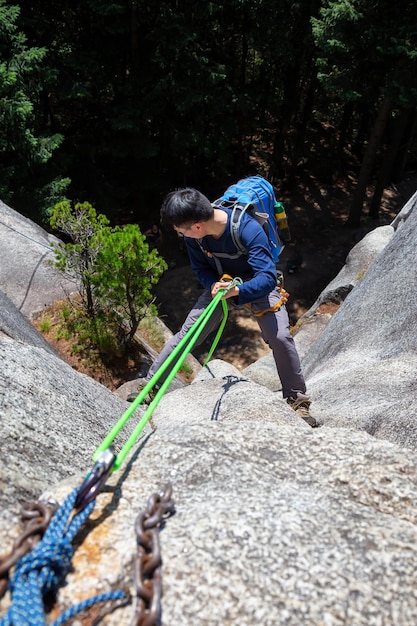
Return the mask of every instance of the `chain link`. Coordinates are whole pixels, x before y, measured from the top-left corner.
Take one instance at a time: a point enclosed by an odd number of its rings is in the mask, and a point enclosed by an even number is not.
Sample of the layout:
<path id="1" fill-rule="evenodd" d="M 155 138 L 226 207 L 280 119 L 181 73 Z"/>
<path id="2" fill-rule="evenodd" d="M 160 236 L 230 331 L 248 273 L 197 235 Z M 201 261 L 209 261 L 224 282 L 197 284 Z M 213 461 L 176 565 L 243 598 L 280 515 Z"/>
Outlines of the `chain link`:
<path id="1" fill-rule="evenodd" d="M 156 626 L 160 624 L 161 614 L 162 582 L 162 561 L 159 537 L 159 532 L 163 527 L 166 519 L 175 513 L 175 505 L 172 499 L 172 487 L 169 483 L 159 494 L 152 494 L 148 501 L 146 509 L 138 514 L 135 523 L 135 530 L 137 542 L 137 555 L 134 575 L 137 600 L 134 615 L 130 626 Z M 0 558 L 0 600 L 4 595 L 7 589 L 9 574 L 10 570 L 22 556 L 31 551 L 42 538 L 53 516 L 59 507 L 58 503 L 38 501 L 25 503 L 22 508 L 20 515 L 24 530 L 22 534 L 16 539 L 10 553 Z"/>
<path id="2" fill-rule="evenodd" d="M 135 583 L 137 599 L 134 618 L 130 626 L 156 626 L 160 623 L 161 611 L 162 583 L 162 562 L 159 538 L 159 530 L 163 527 L 165 519 L 175 513 L 175 507 L 174 502 L 171 498 L 172 494 L 172 487 L 169 483 L 159 494 L 154 494 L 149 498 L 146 509 L 137 516 L 135 523 L 135 529 L 137 541 L 137 556 L 135 570 Z"/>
<path id="3" fill-rule="evenodd" d="M 14 566 L 20 558 L 32 550 L 35 546 L 42 538 L 53 516 L 59 507 L 58 503 L 50 501 L 46 502 L 42 501 L 33 501 L 23 504 L 20 514 L 21 522 L 24 529 L 21 535 L 17 537 L 9 554 L 0 557 L 0 599 L 3 597 L 7 589 L 10 568 Z"/>

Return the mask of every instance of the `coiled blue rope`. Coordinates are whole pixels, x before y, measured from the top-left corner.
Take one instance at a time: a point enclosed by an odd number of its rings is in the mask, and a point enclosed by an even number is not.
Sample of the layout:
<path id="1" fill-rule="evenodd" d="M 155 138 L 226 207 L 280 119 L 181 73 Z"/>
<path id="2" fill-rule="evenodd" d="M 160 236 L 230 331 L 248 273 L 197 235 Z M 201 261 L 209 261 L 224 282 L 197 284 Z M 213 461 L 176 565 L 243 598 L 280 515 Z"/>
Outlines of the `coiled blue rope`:
<path id="1" fill-rule="evenodd" d="M 0 621 L 0 626 L 46 626 L 43 598 L 47 593 L 56 593 L 69 570 L 74 549 L 71 543 L 82 525 L 93 510 L 95 502 L 91 502 L 85 509 L 73 517 L 68 525 L 68 521 L 74 506 L 79 487 L 77 487 L 65 500 L 52 519 L 42 539 L 31 552 L 20 559 L 16 566 L 15 572 L 9 583 L 9 587 L 12 597 L 12 604 Z M 126 596 L 122 590 L 103 593 L 81 602 L 63 612 L 61 616 L 54 621 L 50 626 L 60 626 L 76 614 L 100 602 L 119 600 Z"/>

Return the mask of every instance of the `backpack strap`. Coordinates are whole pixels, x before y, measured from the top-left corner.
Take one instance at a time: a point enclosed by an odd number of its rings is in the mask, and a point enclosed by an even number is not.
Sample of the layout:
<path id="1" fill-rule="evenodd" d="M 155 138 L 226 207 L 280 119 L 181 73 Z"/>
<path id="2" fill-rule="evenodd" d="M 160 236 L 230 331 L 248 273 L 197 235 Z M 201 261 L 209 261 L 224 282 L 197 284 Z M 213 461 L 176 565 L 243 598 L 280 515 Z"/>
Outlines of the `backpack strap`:
<path id="1" fill-rule="evenodd" d="M 248 252 L 242 243 L 239 234 L 242 217 L 245 212 L 250 213 L 263 227 L 267 235 L 264 224 L 266 224 L 268 217 L 268 213 L 262 213 L 256 210 L 252 203 L 239 203 L 235 201 L 226 201 L 220 199 L 211 204 L 216 208 L 225 208 L 232 209 L 229 225 L 232 240 L 236 248 L 236 252 L 232 254 L 228 253 L 213 253 L 205 249 L 203 245 L 203 239 L 195 239 L 203 253 L 214 260 L 216 268 L 220 275 L 224 273 L 220 260 L 221 258 L 236 259 Z"/>
<path id="2" fill-rule="evenodd" d="M 205 249 L 203 245 L 203 240 L 201 239 L 195 239 L 198 244 L 200 248 L 203 253 L 204 254 L 210 258 L 213 258 L 217 271 L 220 277 L 224 272 L 221 263 L 218 257 L 221 256 L 228 256 L 223 254 L 219 255 L 215 255 L 211 252 Z"/>
<path id="3" fill-rule="evenodd" d="M 252 203 L 243 204 L 241 203 L 236 203 L 233 209 L 230 223 L 232 240 L 240 254 L 238 255 L 246 254 L 247 252 L 240 239 L 240 225 L 243 214 L 247 212 L 262 226 L 269 240 L 268 229 L 266 225 L 268 218 L 268 214 L 264 212 L 258 212 Z M 228 257 L 232 259 L 236 257 Z"/>
<path id="4" fill-rule="evenodd" d="M 240 239 L 239 233 L 240 225 L 243 213 L 247 210 L 250 205 L 244 205 L 237 203 L 233 208 L 230 220 L 230 231 L 233 242 L 236 247 L 238 252 L 238 257 L 246 253 L 246 250 L 242 243 Z"/>

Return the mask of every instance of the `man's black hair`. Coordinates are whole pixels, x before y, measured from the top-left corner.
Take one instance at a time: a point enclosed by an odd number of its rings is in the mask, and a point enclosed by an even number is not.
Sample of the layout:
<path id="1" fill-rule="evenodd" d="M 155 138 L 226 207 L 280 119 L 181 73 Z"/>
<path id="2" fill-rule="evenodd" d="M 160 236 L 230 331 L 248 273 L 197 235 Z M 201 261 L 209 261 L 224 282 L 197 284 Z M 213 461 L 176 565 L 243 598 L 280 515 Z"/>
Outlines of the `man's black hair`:
<path id="1" fill-rule="evenodd" d="M 197 222 L 204 222 L 209 220 L 213 214 L 213 207 L 207 197 L 196 189 L 187 187 L 169 193 L 164 200 L 160 210 L 161 222 L 164 226 L 177 226 L 175 227 L 190 226 Z"/>

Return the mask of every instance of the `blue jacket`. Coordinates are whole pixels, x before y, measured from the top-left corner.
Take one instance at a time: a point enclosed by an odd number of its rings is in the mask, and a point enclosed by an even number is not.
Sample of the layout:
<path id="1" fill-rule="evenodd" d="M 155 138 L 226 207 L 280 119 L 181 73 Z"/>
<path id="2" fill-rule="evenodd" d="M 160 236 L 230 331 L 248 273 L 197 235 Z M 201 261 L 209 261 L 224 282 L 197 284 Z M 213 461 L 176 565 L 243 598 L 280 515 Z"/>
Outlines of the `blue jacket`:
<path id="1" fill-rule="evenodd" d="M 240 241 L 248 252 L 236 259 L 222 258 L 220 260 L 223 272 L 235 277 L 240 277 L 245 283 L 239 287 L 238 305 L 255 301 L 269 294 L 276 287 L 276 266 L 271 254 L 268 239 L 263 229 L 257 221 L 248 215 L 244 213 L 240 226 L 239 233 Z M 211 236 L 204 237 L 201 241 L 204 253 L 196 239 L 184 237 L 188 250 L 191 266 L 201 283 L 206 289 L 210 289 L 212 284 L 220 279 L 214 259 L 206 252 L 235 254 L 237 250 L 231 236 L 230 227 L 231 210 L 222 208 L 228 215 L 227 225 L 220 239 L 215 239 Z"/>

